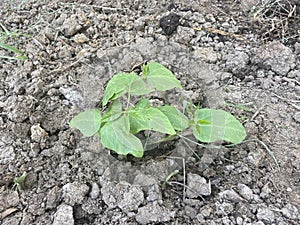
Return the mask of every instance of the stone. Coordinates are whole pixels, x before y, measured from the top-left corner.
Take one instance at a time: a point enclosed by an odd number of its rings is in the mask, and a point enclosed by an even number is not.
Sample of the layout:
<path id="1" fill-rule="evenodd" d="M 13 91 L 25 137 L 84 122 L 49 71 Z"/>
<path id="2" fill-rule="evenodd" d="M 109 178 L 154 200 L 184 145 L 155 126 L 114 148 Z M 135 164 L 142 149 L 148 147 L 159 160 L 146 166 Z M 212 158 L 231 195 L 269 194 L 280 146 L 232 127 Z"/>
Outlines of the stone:
<path id="1" fill-rule="evenodd" d="M 73 206 L 76 204 L 80 204 L 83 201 L 89 190 L 89 188 L 86 184 L 82 184 L 78 182 L 74 182 L 72 183 L 68 183 L 62 187 L 63 192 L 62 196 L 65 202 L 70 205 Z"/>
<path id="2" fill-rule="evenodd" d="M 59 88 L 60 93 L 63 94 L 65 98 L 71 102 L 71 103 L 76 105 L 82 103 L 83 101 L 83 97 L 81 93 L 79 91 L 67 86 L 63 86 Z"/>
<path id="3" fill-rule="evenodd" d="M 294 220 L 300 220 L 300 215 L 299 211 L 297 207 L 291 204 L 287 204 L 283 209 L 282 207 L 282 214 L 289 219 Z"/>
<path id="4" fill-rule="evenodd" d="M 71 16 L 70 18 L 65 19 L 64 23 L 63 21 L 62 29 L 65 36 L 70 37 L 76 34 L 82 27 L 78 22 L 76 18 L 73 17 L 75 16 Z"/>
<path id="5" fill-rule="evenodd" d="M 59 187 L 55 186 L 55 187 L 51 189 L 47 195 L 46 208 L 47 209 L 52 209 L 56 207 L 60 201 L 61 197 L 61 189 Z"/>
<path id="6" fill-rule="evenodd" d="M 139 206 L 143 203 L 144 199 L 144 194 L 140 187 L 138 186 L 130 186 L 127 191 L 123 194 L 123 198 L 118 202 L 118 206 L 121 210 L 125 212 L 129 212 L 135 210 L 137 210 Z"/>
<path id="7" fill-rule="evenodd" d="M 39 124 L 31 126 L 30 130 L 31 134 L 31 139 L 34 141 L 39 143 L 40 142 L 43 140 L 44 140 L 48 137 L 48 133 L 39 125 L 41 124 Z"/>
<path id="8" fill-rule="evenodd" d="M 85 43 L 89 41 L 88 37 L 84 34 L 80 33 L 81 34 L 76 34 L 74 37 L 74 39 L 75 43 L 80 44 L 81 44 Z"/>
<path id="9" fill-rule="evenodd" d="M 86 201 L 85 200 L 81 206 L 83 211 L 87 212 L 89 214 L 99 214 L 103 213 L 104 208 L 103 205 L 102 201 L 99 201 L 99 199 L 94 199 L 88 198 Z"/>
<path id="10" fill-rule="evenodd" d="M 98 198 L 100 193 L 100 189 L 97 183 L 95 182 L 93 182 L 92 184 L 91 193 L 90 191 L 90 196 L 92 199 L 96 199 Z"/>
<path id="11" fill-rule="evenodd" d="M 242 225 L 243 223 L 243 218 L 238 216 L 236 219 L 236 221 L 237 225 Z"/>
<path id="12" fill-rule="evenodd" d="M 195 59 L 200 59 L 206 62 L 211 63 L 216 63 L 219 57 L 217 53 L 216 53 L 212 47 L 199 47 L 194 50 L 193 55 Z"/>
<path id="13" fill-rule="evenodd" d="M 245 158 L 245 162 L 246 160 L 247 162 L 252 164 L 252 165 L 256 166 L 260 165 L 262 161 L 265 157 L 265 155 L 261 152 L 249 152 L 248 156 Z"/>
<path id="14" fill-rule="evenodd" d="M 67 205 L 65 204 L 61 204 L 58 208 L 55 214 L 54 215 L 54 220 L 52 224 L 53 225 L 74 225 L 73 210 L 72 206 Z"/>
<path id="15" fill-rule="evenodd" d="M 234 74 L 244 76 L 244 73 L 246 70 L 250 60 L 249 56 L 244 52 L 240 51 L 236 51 L 235 53 L 229 54 L 225 56 L 226 61 L 225 65 L 227 70 L 228 70 Z"/>
<path id="16" fill-rule="evenodd" d="M 214 210 L 210 207 L 208 206 L 204 206 L 200 209 L 201 215 L 203 215 L 204 218 L 208 218 L 211 214 L 213 211 Z"/>
<path id="17" fill-rule="evenodd" d="M 143 203 L 144 199 L 144 194 L 141 187 L 137 185 L 132 185 L 126 182 L 121 182 L 116 184 L 113 182 L 104 182 L 104 183 L 101 189 L 102 198 L 106 205 L 110 208 L 114 208 L 118 207 L 123 211 L 127 213 L 134 210 L 137 210 L 139 206 Z"/>
<path id="18" fill-rule="evenodd" d="M 33 113 L 34 109 L 35 101 L 33 97 L 31 96 L 19 95 L 17 96 L 11 96 L 7 98 L 6 102 L 6 106 L 8 113 L 8 118 L 13 121 L 16 122 L 22 122 L 29 118 L 29 116 Z"/>
<path id="19" fill-rule="evenodd" d="M 253 192 L 247 185 L 239 183 L 237 186 L 239 194 L 244 198 L 249 201 L 249 200 L 253 199 Z"/>
<path id="20" fill-rule="evenodd" d="M 253 62 L 262 68 L 269 69 L 281 76 L 286 76 L 290 70 L 294 68 L 295 67 L 296 59 L 295 55 L 290 48 L 285 46 L 281 43 L 278 41 L 273 41 L 261 46 L 257 49 L 256 54 L 253 58 Z"/>
<path id="21" fill-rule="evenodd" d="M 234 205 L 235 204 L 226 202 L 220 203 L 217 202 L 215 205 L 216 205 L 216 213 L 219 215 L 225 216 L 228 215 L 234 211 Z"/>
<path id="22" fill-rule="evenodd" d="M 0 155 L 0 166 L 1 164 L 3 165 L 7 164 L 13 161 L 14 160 L 16 155 L 13 147 L 12 146 L 8 146 L 2 147 L 0 143 L 1 150 Z"/>
<path id="23" fill-rule="evenodd" d="M 258 208 L 257 214 L 256 215 L 257 219 L 262 221 L 266 223 L 270 223 L 274 222 L 275 218 L 275 215 L 273 211 L 267 208 Z"/>
<path id="24" fill-rule="evenodd" d="M 10 192 L 0 193 L 0 211 L 4 211 L 2 210 L 17 206 L 19 204 L 20 200 L 19 195 L 17 191 L 12 191 Z"/>
<path id="25" fill-rule="evenodd" d="M 153 176 L 140 173 L 135 178 L 133 184 L 136 185 L 140 185 L 147 194 L 146 199 L 149 202 L 157 201 L 161 201 L 162 199 L 162 194 L 160 190 L 160 186 L 157 180 Z"/>
<path id="26" fill-rule="evenodd" d="M 237 203 L 243 201 L 243 200 L 239 194 L 233 190 L 226 190 L 224 191 L 219 193 L 219 195 L 220 199 L 229 201 Z"/>
<path id="27" fill-rule="evenodd" d="M 269 197 L 270 193 L 272 193 L 272 191 L 269 187 L 268 183 L 264 185 L 261 190 L 260 197 L 264 199 Z"/>
<path id="28" fill-rule="evenodd" d="M 169 210 L 164 207 L 160 206 L 157 202 L 152 202 L 154 203 L 148 203 L 146 206 L 139 208 L 135 218 L 138 223 L 144 225 L 144 224 L 155 223 L 161 223 L 170 221 L 175 215 L 175 211 L 173 211 Z"/>
<path id="29" fill-rule="evenodd" d="M 55 39 L 56 34 L 55 30 L 49 27 L 46 27 L 44 31 L 45 36 L 51 41 L 54 41 Z"/>
<path id="30" fill-rule="evenodd" d="M 195 33 L 194 29 L 187 27 L 180 26 L 177 28 L 177 32 L 176 39 L 179 43 L 190 43 L 190 42 L 195 35 Z"/>
<path id="31" fill-rule="evenodd" d="M 159 24 L 162 29 L 166 35 L 171 35 L 177 28 L 179 24 L 179 22 L 180 16 L 174 13 L 170 13 L 170 14 L 161 18 Z"/>
<path id="32" fill-rule="evenodd" d="M 232 225 L 232 222 L 228 216 L 226 216 L 221 219 L 223 225 Z"/>
<path id="33" fill-rule="evenodd" d="M 210 182 L 207 182 L 205 178 L 200 176 L 196 174 L 188 173 L 187 178 L 187 184 L 188 188 L 186 190 L 186 196 L 189 198 L 196 198 L 202 196 L 209 196 L 211 193 L 211 186 Z"/>
<path id="34" fill-rule="evenodd" d="M 194 208 L 188 205 L 186 205 L 184 209 L 185 213 L 185 215 L 186 215 L 193 219 L 195 218 L 197 214 L 197 210 Z"/>

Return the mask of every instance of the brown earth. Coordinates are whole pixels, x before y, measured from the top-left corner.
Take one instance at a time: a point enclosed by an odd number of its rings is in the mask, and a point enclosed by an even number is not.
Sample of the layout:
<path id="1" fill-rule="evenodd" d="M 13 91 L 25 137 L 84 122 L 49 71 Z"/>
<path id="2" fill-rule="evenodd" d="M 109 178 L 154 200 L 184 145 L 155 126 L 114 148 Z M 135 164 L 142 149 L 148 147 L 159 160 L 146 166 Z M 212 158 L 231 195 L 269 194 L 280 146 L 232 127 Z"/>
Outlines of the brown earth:
<path id="1" fill-rule="evenodd" d="M 298 1 L 226 1 L 154 0 L 145 1 L 139 0 L 118 1 L 92 0 L 71 2 L 67 1 L 47 0 L 10 1 L 2 0 L 0 4 L 1 22 L 9 31 L 24 34 L 8 39 L 6 43 L 24 50 L 28 60 L 18 61 L 0 59 L 0 225 L 52 224 L 56 225 L 73 224 L 183 224 L 277 224 L 284 225 L 300 223 L 300 160 L 300 6 Z M 226 109 L 242 121 L 248 133 L 245 143 L 229 147 L 217 143 L 204 147 L 183 139 L 160 146 L 152 152 L 146 152 L 146 157 L 138 159 L 120 157 L 102 147 L 97 137 L 85 138 L 76 130 L 69 128 L 68 123 L 73 116 L 87 108 L 99 107 L 106 83 L 117 72 L 130 70 L 135 66 L 151 60 L 161 63 L 173 71 L 194 103 L 207 107 Z M 167 95 L 169 102 L 177 102 L 178 90 Z M 25 183 L 20 182 L 16 185 L 14 178 L 20 177 L 26 171 Z M 6 50 L 0 50 L 0 55 L 10 55 Z M 169 20 L 160 20 L 171 13 Z"/>

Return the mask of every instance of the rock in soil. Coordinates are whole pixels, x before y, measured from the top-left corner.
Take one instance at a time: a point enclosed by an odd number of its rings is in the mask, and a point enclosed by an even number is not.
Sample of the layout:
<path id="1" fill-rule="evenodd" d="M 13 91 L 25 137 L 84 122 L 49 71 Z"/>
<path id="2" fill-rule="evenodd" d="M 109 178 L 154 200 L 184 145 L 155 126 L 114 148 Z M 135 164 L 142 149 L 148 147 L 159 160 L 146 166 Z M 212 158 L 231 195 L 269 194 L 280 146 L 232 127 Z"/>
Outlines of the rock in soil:
<path id="1" fill-rule="evenodd" d="M 64 204 L 61 204 L 58 208 L 58 209 L 54 215 L 54 220 L 52 224 L 53 225 L 73 225 L 74 223 L 73 213 L 73 209 L 72 206 Z"/>
<path id="2" fill-rule="evenodd" d="M 166 207 L 162 207 L 156 202 L 152 202 L 154 203 L 150 203 L 143 207 L 139 208 L 135 218 L 136 218 L 137 222 L 141 224 L 145 224 L 161 222 L 165 222 L 165 223 L 169 221 L 174 217 L 176 212 L 175 211 L 171 211 L 165 208 Z"/>
<path id="3" fill-rule="evenodd" d="M 187 178 L 187 183 L 186 196 L 189 198 L 196 198 L 202 196 L 209 196 L 211 193 L 211 186 L 210 182 L 207 182 L 205 178 L 200 176 L 196 174 L 188 173 Z"/>
<path id="4" fill-rule="evenodd" d="M 179 22 L 180 16 L 176 14 L 172 13 L 168 15 L 161 18 L 160 21 L 160 26 L 166 35 L 171 35 L 176 29 L 179 24 Z"/>

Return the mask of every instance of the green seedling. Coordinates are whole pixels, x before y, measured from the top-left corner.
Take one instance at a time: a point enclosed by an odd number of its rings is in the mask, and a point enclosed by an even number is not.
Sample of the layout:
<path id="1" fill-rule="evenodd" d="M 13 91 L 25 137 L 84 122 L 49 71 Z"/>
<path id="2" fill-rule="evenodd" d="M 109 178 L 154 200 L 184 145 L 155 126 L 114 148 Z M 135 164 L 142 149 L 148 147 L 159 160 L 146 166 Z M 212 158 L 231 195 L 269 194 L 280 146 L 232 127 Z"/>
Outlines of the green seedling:
<path id="1" fill-rule="evenodd" d="M 179 170 L 175 170 L 169 174 L 166 178 L 162 185 L 162 186 L 164 189 L 167 183 L 168 183 L 171 178 L 179 173 Z"/>
<path id="2" fill-rule="evenodd" d="M 246 135 L 245 129 L 239 121 L 229 113 L 223 110 L 218 110 L 206 108 L 202 108 L 189 104 L 185 101 L 183 108 L 184 113 L 175 107 L 170 105 L 152 106 L 150 101 L 151 95 L 155 92 L 163 92 L 175 88 L 182 89 L 182 86 L 172 72 L 162 65 L 156 62 L 149 62 L 143 66 L 141 76 L 134 72 L 128 73 L 119 73 L 112 77 L 106 87 L 102 100 L 102 105 L 103 109 L 89 109 L 76 115 L 69 123 L 70 127 L 78 128 L 84 136 L 89 137 L 95 135 L 99 136 L 103 146 L 120 154 L 124 155 L 131 154 L 136 157 L 142 157 L 144 153 L 144 147 L 141 141 L 136 135 L 140 132 L 147 130 L 158 132 L 166 134 L 168 139 L 177 136 L 181 137 L 181 132 L 187 129 L 191 130 L 193 134 L 200 142 L 209 143 L 222 140 L 231 143 L 236 144 L 242 142 Z"/>
<path id="3" fill-rule="evenodd" d="M 17 177 L 15 177 L 13 181 L 14 181 L 14 185 L 16 186 L 19 191 L 20 191 L 24 190 L 25 186 L 25 181 L 27 174 L 25 171 L 21 176 Z"/>
<path id="4" fill-rule="evenodd" d="M 2 30 L 2 32 L 0 29 L 0 48 L 6 50 L 15 54 L 15 56 L 0 55 L 0 58 L 7 59 L 19 60 L 23 60 L 27 59 L 27 56 L 24 55 L 24 52 L 10 45 L 6 44 L 5 43 L 6 40 L 10 38 L 21 36 L 21 35 L 15 32 L 11 32 L 1 23 L 0 22 L 0 26 Z"/>

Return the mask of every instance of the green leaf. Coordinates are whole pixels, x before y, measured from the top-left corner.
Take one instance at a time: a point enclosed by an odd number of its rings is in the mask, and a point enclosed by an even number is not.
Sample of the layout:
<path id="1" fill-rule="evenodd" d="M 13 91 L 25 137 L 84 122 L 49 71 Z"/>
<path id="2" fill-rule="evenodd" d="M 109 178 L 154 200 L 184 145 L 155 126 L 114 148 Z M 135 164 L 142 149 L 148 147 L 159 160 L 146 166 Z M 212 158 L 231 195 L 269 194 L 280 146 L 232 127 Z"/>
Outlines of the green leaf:
<path id="1" fill-rule="evenodd" d="M 105 122 L 114 120 L 121 116 L 122 112 L 122 106 L 119 100 L 114 100 L 110 105 L 108 109 L 102 117 L 101 122 L 101 123 L 105 123 Z"/>
<path id="2" fill-rule="evenodd" d="M 28 59 L 28 57 L 24 55 L 13 57 L 0 55 L 0 58 L 6 59 L 19 60 L 24 60 Z"/>
<path id="3" fill-rule="evenodd" d="M 144 98 L 142 99 L 136 104 L 136 108 L 147 108 L 151 107 L 150 101 L 147 99 Z"/>
<path id="4" fill-rule="evenodd" d="M 137 75 L 135 75 L 139 78 L 135 80 L 134 80 L 130 86 L 128 88 L 127 92 L 128 92 L 132 95 L 144 95 L 149 93 L 154 90 L 147 88 L 146 84 L 142 77 L 141 77 Z M 134 73 L 133 71 L 132 73 Z"/>
<path id="5" fill-rule="evenodd" d="M 147 94 L 151 92 L 151 90 L 146 87 L 146 84 L 142 78 L 132 71 L 131 73 L 121 73 L 117 74 L 114 76 L 112 78 L 108 83 L 104 93 L 102 101 L 102 105 L 105 106 L 110 100 L 114 100 L 120 97 L 126 93 L 127 92 L 128 92 L 133 95 L 142 95 Z"/>
<path id="6" fill-rule="evenodd" d="M 166 115 L 171 123 L 175 130 L 181 131 L 189 127 L 189 121 L 187 117 L 176 108 L 172 106 L 162 106 L 157 108 Z"/>
<path id="7" fill-rule="evenodd" d="M 0 24 L 0 25 L 4 32 L 7 36 L 10 36 L 10 33 L 8 29 L 1 23 Z"/>
<path id="8" fill-rule="evenodd" d="M 16 56 L 6 56 L 0 55 L 0 58 L 8 59 L 19 60 L 24 60 L 28 59 L 28 57 L 24 55 L 24 52 L 12 46 L 8 45 L 5 44 L 0 42 L 0 48 L 2 48 L 12 52 L 16 54 Z"/>
<path id="9" fill-rule="evenodd" d="M 182 87 L 180 83 L 177 79 L 173 74 L 172 72 L 162 65 L 156 62 L 151 62 L 146 65 L 144 65 L 143 70 L 143 75 L 145 78 L 147 83 L 149 83 L 152 87 L 157 89 L 159 91 L 164 91 L 169 90 L 176 87 L 182 89 Z"/>
<path id="10" fill-rule="evenodd" d="M 2 43 L 0 43 L 0 47 L 4 49 L 8 50 L 17 54 L 23 55 L 24 53 L 24 52 L 12 46 Z"/>
<path id="11" fill-rule="evenodd" d="M 246 132 L 242 124 L 233 116 L 229 113 L 223 110 L 218 110 L 203 108 L 205 109 L 197 109 L 195 113 L 195 118 L 196 124 L 193 125 L 193 133 L 196 138 L 202 142 L 214 142 L 220 140 L 222 140 L 236 144 L 242 142 L 246 136 Z"/>
<path id="12" fill-rule="evenodd" d="M 175 131 L 167 116 L 158 109 L 153 107 L 149 107 L 147 108 L 135 108 L 131 109 L 128 111 L 130 124 L 130 130 L 135 134 L 142 130 L 153 130 L 159 132 L 173 135 L 177 133 Z"/>
<path id="13" fill-rule="evenodd" d="M 103 146 L 116 152 L 116 153 L 124 155 L 131 154 L 136 157 L 142 157 L 144 152 L 142 144 L 140 140 L 130 132 L 129 122 L 128 115 L 124 115 L 119 118 L 115 120 L 111 121 L 109 121 L 100 129 L 99 134 L 101 141 L 101 142 Z"/>
<path id="14" fill-rule="evenodd" d="M 72 129 L 74 127 L 78 129 L 79 129 L 84 136 L 89 137 L 95 134 L 100 129 L 101 123 L 101 114 L 99 110 L 95 109 L 90 109 L 80 113 L 76 116 L 70 121 L 69 125 Z"/>
<path id="15" fill-rule="evenodd" d="M 21 176 L 17 177 L 15 177 L 13 181 L 14 181 L 14 183 L 17 187 L 19 191 L 22 191 L 25 187 L 25 181 L 27 174 L 28 173 L 24 172 L 23 173 Z"/>

